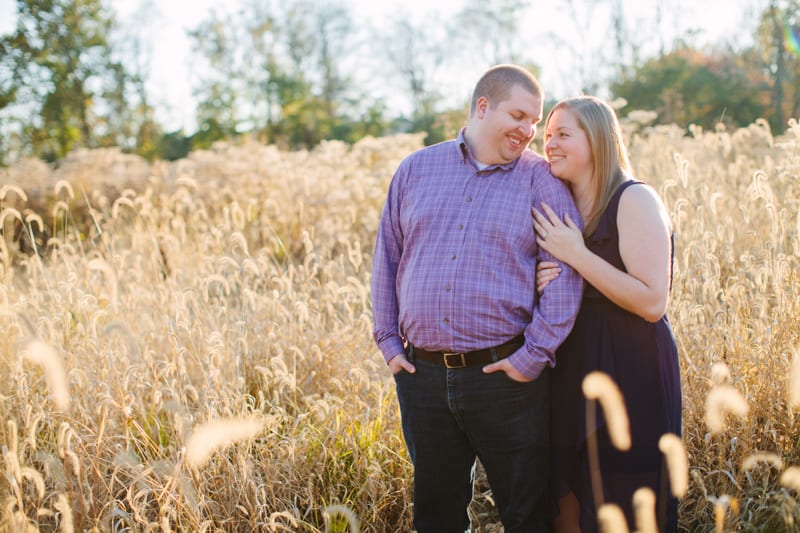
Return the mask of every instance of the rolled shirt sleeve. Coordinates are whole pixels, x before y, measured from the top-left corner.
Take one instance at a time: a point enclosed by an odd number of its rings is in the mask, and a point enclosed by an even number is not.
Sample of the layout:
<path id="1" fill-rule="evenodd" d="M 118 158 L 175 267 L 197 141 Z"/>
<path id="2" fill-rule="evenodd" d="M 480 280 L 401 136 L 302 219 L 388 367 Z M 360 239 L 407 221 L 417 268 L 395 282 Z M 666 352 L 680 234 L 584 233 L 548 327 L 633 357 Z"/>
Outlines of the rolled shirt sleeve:
<path id="1" fill-rule="evenodd" d="M 538 261 L 553 261 L 559 263 L 562 269 L 561 274 L 546 287 L 533 310 L 531 323 L 525 328 L 525 345 L 510 356 L 510 363 L 526 377 L 536 378 L 546 366 L 555 366 L 555 351 L 565 339 L 573 327 L 581 301 L 583 288 L 583 279 L 572 267 L 556 259 L 544 250 L 538 247 Z M 543 187 L 537 188 L 536 207 L 541 209 L 541 203 L 545 202 L 557 213 L 563 221 L 566 214 L 582 228 L 582 219 L 566 186 L 550 175 L 549 168 L 545 164 L 545 168 L 539 168 L 537 181 L 541 181 Z"/>

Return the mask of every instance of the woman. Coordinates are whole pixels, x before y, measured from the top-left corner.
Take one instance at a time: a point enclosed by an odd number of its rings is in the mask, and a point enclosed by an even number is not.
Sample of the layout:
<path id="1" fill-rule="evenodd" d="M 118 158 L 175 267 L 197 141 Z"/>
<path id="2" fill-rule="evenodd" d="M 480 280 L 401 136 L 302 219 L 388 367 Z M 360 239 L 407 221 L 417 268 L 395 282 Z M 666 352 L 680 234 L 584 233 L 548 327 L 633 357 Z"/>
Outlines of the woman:
<path id="1" fill-rule="evenodd" d="M 556 531 L 593 531 L 598 528 L 586 437 L 596 437 L 604 502 L 619 504 L 633 528 L 632 494 L 640 487 L 650 487 L 657 496 L 656 511 L 660 531 L 677 530 L 677 502 L 670 494 L 668 477 L 658 441 L 663 433 L 681 434 L 681 399 L 677 347 L 665 313 L 672 279 L 672 231 L 668 213 L 654 189 L 632 178 L 630 165 L 615 112 L 595 97 L 580 97 L 559 102 L 548 115 L 545 126 L 545 150 L 553 175 L 567 182 L 585 223 L 583 233 L 569 216 L 562 222 L 546 204 L 532 212 L 538 243 L 553 256 L 575 268 L 586 280 L 582 306 L 571 334 L 557 352 L 557 365 L 552 375 L 551 428 L 553 451 L 553 478 L 560 511 L 554 523 Z M 620 387 L 629 416 L 632 444 L 630 451 L 621 452 L 612 446 L 601 414 L 586 433 L 585 401 L 581 389 L 582 378 L 595 369 L 607 373 Z M 540 269 L 537 285 L 540 291 L 559 271 L 553 262 Z"/>

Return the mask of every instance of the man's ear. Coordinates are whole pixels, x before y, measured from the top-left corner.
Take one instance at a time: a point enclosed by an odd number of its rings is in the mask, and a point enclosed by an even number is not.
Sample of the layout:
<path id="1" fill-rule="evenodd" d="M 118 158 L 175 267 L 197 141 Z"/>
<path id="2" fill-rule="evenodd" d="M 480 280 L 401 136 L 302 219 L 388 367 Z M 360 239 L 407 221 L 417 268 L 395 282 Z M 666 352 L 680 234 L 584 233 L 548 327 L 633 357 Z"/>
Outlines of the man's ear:
<path id="1" fill-rule="evenodd" d="M 488 98 L 484 96 L 480 96 L 476 102 L 475 113 L 478 118 L 483 118 L 489 106 Z"/>

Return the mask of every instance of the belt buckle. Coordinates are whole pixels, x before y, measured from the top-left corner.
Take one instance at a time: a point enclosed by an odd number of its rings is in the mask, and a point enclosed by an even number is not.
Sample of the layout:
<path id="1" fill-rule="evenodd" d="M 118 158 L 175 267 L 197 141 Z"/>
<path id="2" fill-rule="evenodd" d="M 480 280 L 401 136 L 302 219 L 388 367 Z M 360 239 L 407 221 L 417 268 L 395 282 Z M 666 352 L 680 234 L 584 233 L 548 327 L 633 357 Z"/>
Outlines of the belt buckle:
<path id="1" fill-rule="evenodd" d="M 463 368 L 466 367 L 465 353 L 461 352 L 443 352 L 442 354 L 445 367 L 451 369 Z M 451 364 L 451 358 L 458 358 L 453 362 Z"/>

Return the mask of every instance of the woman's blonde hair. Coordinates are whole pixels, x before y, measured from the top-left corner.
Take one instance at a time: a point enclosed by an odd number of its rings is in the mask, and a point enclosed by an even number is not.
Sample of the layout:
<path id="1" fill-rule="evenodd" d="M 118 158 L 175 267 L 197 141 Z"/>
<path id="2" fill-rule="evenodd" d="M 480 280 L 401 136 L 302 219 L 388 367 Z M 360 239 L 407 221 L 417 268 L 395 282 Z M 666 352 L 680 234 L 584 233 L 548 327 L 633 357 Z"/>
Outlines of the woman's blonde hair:
<path id="1" fill-rule="evenodd" d="M 567 109 L 573 113 L 580 127 L 586 134 L 590 147 L 593 165 L 593 179 L 592 184 L 593 200 L 590 212 L 584 221 L 584 235 L 589 236 L 596 230 L 600 216 L 606 208 L 616 189 L 625 181 L 631 178 L 632 171 L 617 115 L 609 105 L 594 96 L 582 96 L 563 100 L 555 105 L 548 115 L 545 126 L 545 130 L 554 112 L 560 109 Z"/>

